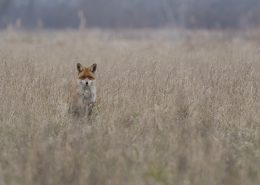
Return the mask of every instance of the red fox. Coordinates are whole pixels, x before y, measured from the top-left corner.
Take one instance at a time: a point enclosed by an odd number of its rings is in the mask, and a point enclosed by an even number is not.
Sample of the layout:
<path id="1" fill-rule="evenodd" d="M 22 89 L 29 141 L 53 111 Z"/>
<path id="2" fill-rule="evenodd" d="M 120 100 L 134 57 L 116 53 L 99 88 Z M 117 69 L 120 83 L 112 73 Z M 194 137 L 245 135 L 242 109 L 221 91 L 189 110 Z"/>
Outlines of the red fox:
<path id="1" fill-rule="evenodd" d="M 91 115 L 93 107 L 96 101 L 96 93 L 95 78 L 96 80 L 95 73 L 97 68 L 97 64 L 93 64 L 89 67 L 85 67 L 83 66 L 79 63 L 77 63 L 77 70 L 78 74 L 77 79 L 77 86 L 78 86 L 74 92 L 71 98 L 72 98 L 71 104 L 69 108 L 69 113 L 71 113 L 75 116 L 78 116 Z"/>

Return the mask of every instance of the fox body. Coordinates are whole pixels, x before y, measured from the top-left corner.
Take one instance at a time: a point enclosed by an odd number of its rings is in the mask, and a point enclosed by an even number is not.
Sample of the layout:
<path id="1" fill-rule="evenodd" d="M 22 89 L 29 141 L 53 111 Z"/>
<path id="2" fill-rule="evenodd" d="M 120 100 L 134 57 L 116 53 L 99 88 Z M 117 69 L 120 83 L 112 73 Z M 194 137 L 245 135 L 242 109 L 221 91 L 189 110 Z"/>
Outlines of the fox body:
<path id="1" fill-rule="evenodd" d="M 70 108 L 69 107 L 69 112 L 76 116 L 79 116 L 90 115 L 92 111 L 94 105 L 96 101 L 96 90 L 95 79 L 96 81 L 95 73 L 97 68 L 97 64 L 93 64 L 89 67 L 85 67 L 78 63 L 77 66 L 78 75 L 77 78 L 77 87 L 72 96 L 72 100 Z"/>

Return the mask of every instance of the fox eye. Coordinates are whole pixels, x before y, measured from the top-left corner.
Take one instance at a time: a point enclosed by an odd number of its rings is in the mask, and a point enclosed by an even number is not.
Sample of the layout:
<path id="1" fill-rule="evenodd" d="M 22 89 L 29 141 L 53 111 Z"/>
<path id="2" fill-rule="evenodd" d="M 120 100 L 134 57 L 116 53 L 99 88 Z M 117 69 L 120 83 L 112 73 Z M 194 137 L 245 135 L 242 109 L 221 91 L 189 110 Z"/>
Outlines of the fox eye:
<path id="1" fill-rule="evenodd" d="M 84 80 L 85 78 L 81 76 L 79 78 L 80 80 Z"/>
<path id="2" fill-rule="evenodd" d="M 92 80 L 94 80 L 94 77 L 88 75 L 86 76 L 80 76 L 79 79 L 83 80 L 87 79 Z"/>
<path id="3" fill-rule="evenodd" d="M 91 76 L 87 76 L 88 79 L 92 80 L 95 79 Z"/>

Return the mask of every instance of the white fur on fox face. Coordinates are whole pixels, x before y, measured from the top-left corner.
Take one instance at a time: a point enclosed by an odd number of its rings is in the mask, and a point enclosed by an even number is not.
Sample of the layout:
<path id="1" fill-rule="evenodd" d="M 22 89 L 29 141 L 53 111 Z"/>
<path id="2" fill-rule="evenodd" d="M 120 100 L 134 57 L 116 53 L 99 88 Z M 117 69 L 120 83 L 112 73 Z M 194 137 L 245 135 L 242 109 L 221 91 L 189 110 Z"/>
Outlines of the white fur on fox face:
<path id="1" fill-rule="evenodd" d="M 86 79 L 82 80 L 84 79 L 78 79 L 78 83 L 82 86 L 84 87 L 85 86 L 90 86 L 94 85 L 94 80 L 91 80 L 87 78 Z"/>

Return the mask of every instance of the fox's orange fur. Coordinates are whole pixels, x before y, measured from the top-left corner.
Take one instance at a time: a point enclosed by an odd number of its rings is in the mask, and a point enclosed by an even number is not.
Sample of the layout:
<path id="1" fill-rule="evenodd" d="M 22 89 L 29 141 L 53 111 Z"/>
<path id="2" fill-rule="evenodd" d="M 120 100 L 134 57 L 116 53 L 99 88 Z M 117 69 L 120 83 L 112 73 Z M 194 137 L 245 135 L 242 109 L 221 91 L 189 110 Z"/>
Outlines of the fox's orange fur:
<path id="1" fill-rule="evenodd" d="M 74 88 L 72 95 L 71 93 L 71 104 L 69 110 L 69 112 L 76 116 L 79 116 L 90 115 L 91 113 L 96 100 L 96 93 L 95 78 L 96 80 L 95 74 L 97 66 L 98 65 L 94 64 L 89 67 L 85 67 L 78 63 L 77 66 L 78 75 L 77 78 L 77 86 L 78 87 Z"/>

